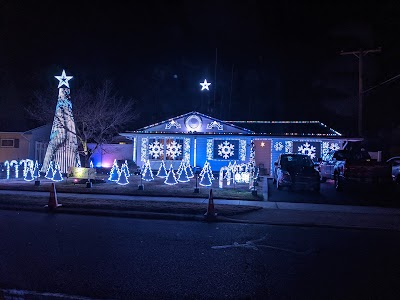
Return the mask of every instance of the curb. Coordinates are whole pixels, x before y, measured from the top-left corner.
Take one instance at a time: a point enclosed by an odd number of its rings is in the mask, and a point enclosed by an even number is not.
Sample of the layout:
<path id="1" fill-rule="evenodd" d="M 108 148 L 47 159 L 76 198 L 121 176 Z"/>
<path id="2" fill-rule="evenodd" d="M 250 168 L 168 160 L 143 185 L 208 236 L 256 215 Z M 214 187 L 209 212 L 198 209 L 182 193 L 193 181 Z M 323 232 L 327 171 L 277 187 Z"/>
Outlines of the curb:
<path id="1" fill-rule="evenodd" d="M 26 211 L 53 214 L 67 214 L 78 215 L 99 216 L 128 218 L 149 219 L 164 220 L 187 221 L 197 221 L 209 223 L 216 223 L 220 222 L 229 223 L 254 224 L 261 225 L 299 227 L 343 229 L 366 230 L 379 230 L 400 232 L 400 229 L 392 228 L 387 228 L 372 226 L 341 225 L 329 224 L 321 224 L 309 222 L 281 222 L 257 221 L 238 219 L 221 216 L 208 220 L 202 215 L 179 214 L 167 213 L 146 212 L 142 211 L 121 211 L 92 209 L 73 209 L 64 207 L 52 211 L 45 208 L 31 207 L 13 207 L 0 206 L 0 210 Z"/>

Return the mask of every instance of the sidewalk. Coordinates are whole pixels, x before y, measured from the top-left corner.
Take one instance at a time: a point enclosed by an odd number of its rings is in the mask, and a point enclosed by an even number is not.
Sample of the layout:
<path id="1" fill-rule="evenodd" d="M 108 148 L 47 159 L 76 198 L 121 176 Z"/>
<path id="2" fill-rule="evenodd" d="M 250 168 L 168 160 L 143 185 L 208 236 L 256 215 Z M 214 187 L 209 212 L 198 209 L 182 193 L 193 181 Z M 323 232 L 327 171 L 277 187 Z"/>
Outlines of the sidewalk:
<path id="1" fill-rule="evenodd" d="M 218 216 L 216 221 L 225 222 L 235 222 L 257 224 L 282 225 L 295 226 L 316 226 L 340 228 L 358 228 L 400 230 L 400 208 L 394 208 L 335 205 L 257 201 L 247 201 L 214 199 L 216 213 L 220 209 L 219 205 L 254 206 L 261 207 L 262 209 L 227 217 L 225 216 Z M 79 208 L 61 207 L 54 212 L 59 213 L 82 214 L 122 217 L 129 217 L 155 219 L 187 220 L 204 221 L 203 214 L 193 214 L 165 213 L 138 211 L 128 211 L 113 209 Z M 204 205 L 204 212 L 206 211 L 208 203 L 208 199 L 195 198 L 184 198 L 136 196 L 117 195 L 57 193 L 59 199 L 63 199 L 63 197 L 92 200 L 105 200 L 111 203 L 116 200 L 148 202 L 181 203 L 195 203 Z M 0 197 L 5 196 L 9 197 L 13 195 L 17 196 L 26 195 L 26 191 L 20 191 L 0 190 Z M 30 192 L 29 195 L 48 199 L 50 193 L 46 192 Z M 42 207 L 34 210 L 45 212 Z M 269 191 L 263 189 L 266 193 Z"/>

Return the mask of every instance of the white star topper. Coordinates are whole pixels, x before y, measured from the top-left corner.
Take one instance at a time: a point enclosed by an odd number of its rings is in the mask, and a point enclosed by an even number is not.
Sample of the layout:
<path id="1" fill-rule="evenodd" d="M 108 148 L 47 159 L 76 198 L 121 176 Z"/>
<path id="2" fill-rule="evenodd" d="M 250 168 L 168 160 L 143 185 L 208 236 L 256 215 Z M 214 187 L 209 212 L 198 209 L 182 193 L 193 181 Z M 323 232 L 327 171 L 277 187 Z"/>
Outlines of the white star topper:
<path id="1" fill-rule="evenodd" d="M 55 78 L 59 80 L 58 88 L 59 88 L 64 85 L 69 88 L 69 84 L 68 81 L 74 77 L 72 76 L 66 76 L 65 70 L 63 70 L 61 76 L 55 76 Z"/>
<path id="2" fill-rule="evenodd" d="M 209 90 L 209 85 L 211 85 L 211 83 L 207 83 L 207 82 L 206 78 L 203 83 L 200 83 L 201 87 L 202 86 L 201 90 L 205 90 L 203 89 Z"/>

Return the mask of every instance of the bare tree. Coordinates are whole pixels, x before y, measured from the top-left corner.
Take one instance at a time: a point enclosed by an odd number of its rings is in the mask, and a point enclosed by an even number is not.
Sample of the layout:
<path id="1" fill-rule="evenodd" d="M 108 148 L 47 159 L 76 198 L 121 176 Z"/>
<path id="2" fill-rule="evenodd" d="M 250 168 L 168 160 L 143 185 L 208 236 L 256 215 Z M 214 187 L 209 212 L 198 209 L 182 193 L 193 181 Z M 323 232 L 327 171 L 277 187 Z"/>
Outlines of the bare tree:
<path id="1" fill-rule="evenodd" d="M 71 101 L 77 139 L 79 143 L 79 148 L 80 152 L 85 158 L 84 166 L 87 166 L 93 153 L 103 144 L 110 143 L 113 139 L 124 126 L 137 119 L 138 115 L 135 110 L 135 103 L 132 99 L 126 100 L 115 92 L 111 81 L 104 81 L 99 88 L 94 88 L 87 84 L 81 87 L 71 91 Z M 29 116 L 38 121 L 45 124 L 52 123 L 55 116 L 56 101 L 55 100 L 56 94 L 52 95 L 48 92 L 42 92 L 36 91 L 34 94 L 34 102 L 26 109 Z M 87 143 L 93 143 L 94 147 L 90 149 Z"/>

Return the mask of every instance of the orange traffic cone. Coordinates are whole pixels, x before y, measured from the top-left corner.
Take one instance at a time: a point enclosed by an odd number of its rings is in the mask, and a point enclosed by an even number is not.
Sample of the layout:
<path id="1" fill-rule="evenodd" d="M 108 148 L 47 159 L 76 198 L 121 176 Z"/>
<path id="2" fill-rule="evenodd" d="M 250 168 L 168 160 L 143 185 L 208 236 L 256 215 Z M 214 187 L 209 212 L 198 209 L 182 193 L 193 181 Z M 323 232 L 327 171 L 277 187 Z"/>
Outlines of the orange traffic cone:
<path id="1" fill-rule="evenodd" d="M 44 206 L 47 207 L 50 209 L 54 209 L 58 207 L 62 206 L 62 204 L 59 204 L 57 199 L 56 188 L 54 183 L 53 182 L 50 191 L 50 195 L 48 205 Z"/>
<path id="2" fill-rule="evenodd" d="M 217 214 L 215 211 L 213 199 L 213 196 L 212 189 L 210 189 L 209 197 L 208 206 L 206 213 L 204 215 L 206 219 L 207 220 L 211 220 L 216 218 Z"/>

